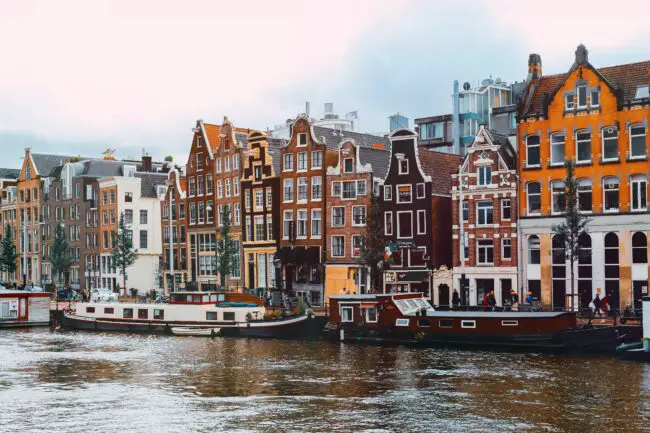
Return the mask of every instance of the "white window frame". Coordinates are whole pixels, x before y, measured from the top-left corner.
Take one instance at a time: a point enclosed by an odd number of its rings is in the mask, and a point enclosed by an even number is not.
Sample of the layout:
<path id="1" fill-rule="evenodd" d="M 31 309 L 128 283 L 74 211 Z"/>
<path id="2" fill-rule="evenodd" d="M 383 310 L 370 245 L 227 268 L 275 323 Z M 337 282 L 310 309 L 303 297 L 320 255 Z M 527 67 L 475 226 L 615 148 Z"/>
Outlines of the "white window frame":
<path id="1" fill-rule="evenodd" d="M 647 199 L 647 177 L 644 175 L 633 175 L 630 179 L 630 210 L 633 212 L 640 212 L 648 210 Z M 637 198 L 639 203 L 641 203 L 641 191 L 645 191 L 645 202 L 643 207 L 639 207 L 637 208 L 633 207 L 634 201 L 634 184 L 643 184 L 643 190 L 640 186 L 637 190 Z"/>
<path id="2" fill-rule="evenodd" d="M 480 186 L 487 186 L 492 184 L 492 167 L 490 166 L 483 166 L 478 168 L 477 173 L 477 184 Z M 484 174 L 483 176 L 483 172 L 488 172 Z"/>
<path id="3" fill-rule="evenodd" d="M 282 202 L 285 203 L 292 203 L 294 200 L 294 185 L 293 178 L 288 178 L 283 180 L 282 198 Z M 286 191 L 288 186 L 290 186 L 291 194 L 291 198 L 289 199 L 285 198 L 287 197 Z"/>
<path id="4" fill-rule="evenodd" d="M 563 165 L 566 158 L 566 137 L 564 133 L 553 133 L 550 137 L 550 166 L 559 166 Z M 555 146 L 559 146 L 561 144 L 563 150 L 562 155 L 561 161 L 554 162 L 554 156 L 556 156 Z M 561 141 L 553 141 L 558 137 L 562 137 L 564 139 Z"/>
<path id="5" fill-rule="evenodd" d="M 601 157 L 603 162 L 615 161 L 619 161 L 618 142 L 619 136 L 619 132 L 617 128 L 613 126 L 603 127 L 601 131 Z M 615 142 L 616 146 L 616 156 L 607 158 L 605 156 L 605 140 L 606 142 L 605 133 L 610 129 L 614 130 L 615 136 L 614 138 L 608 138 L 607 140 Z"/>
<path id="6" fill-rule="evenodd" d="M 342 185 L 340 181 L 332 181 L 332 185 L 331 192 L 332 197 L 337 197 L 341 198 L 342 194 Z"/>
<path id="7" fill-rule="evenodd" d="M 351 257 L 357 258 L 361 256 L 361 244 L 360 242 L 359 254 L 355 254 L 354 250 L 355 248 L 355 239 L 362 239 L 362 236 L 360 235 L 352 235 L 351 238 L 351 243 L 350 247 L 351 249 L 350 251 Z"/>
<path id="8" fill-rule="evenodd" d="M 311 169 L 321 169 L 323 165 L 323 152 L 321 151 L 312 151 L 311 154 Z M 320 155 L 320 162 L 318 165 L 314 165 L 314 156 L 316 155 Z"/>
<path id="9" fill-rule="evenodd" d="M 365 307 L 363 308 L 364 312 L 364 318 L 366 323 L 378 323 L 378 310 L 376 306 L 374 307 Z M 369 314 L 368 314 L 370 310 L 374 310 L 375 314 L 375 320 L 370 320 L 369 318 Z"/>
<path id="10" fill-rule="evenodd" d="M 581 130 L 576 132 L 574 137 L 575 145 L 576 164 L 582 164 L 591 163 L 593 158 L 593 153 L 591 148 L 593 137 L 591 131 L 587 130 Z M 577 158 L 579 158 L 579 154 L 578 150 L 580 143 L 586 143 L 586 140 L 578 140 L 578 134 L 584 134 L 589 133 L 589 142 L 588 140 L 589 148 L 589 159 L 585 159 L 581 160 Z"/>
<path id="11" fill-rule="evenodd" d="M 525 185 L 526 191 L 525 189 L 526 196 L 526 205 L 527 215 L 537 215 L 541 214 L 541 184 L 538 182 L 528 182 Z M 540 192 L 534 194 L 535 196 L 539 196 L 540 202 L 540 206 L 538 210 L 532 211 L 530 205 L 531 202 L 530 199 L 531 194 L 529 192 L 529 186 L 533 184 L 535 184 L 540 186 Z"/>
<path id="12" fill-rule="evenodd" d="M 558 195 L 565 194 L 566 186 L 564 185 L 564 181 L 560 180 L 555 180 L 551 182 L 551 213 L 555 215 L 563 213 L 565 209 L 556 209 L 555 206 L 556 201 L 554 196 Z M 562 184 L 562 192 L 556 192 L 554 186 Z M 566 201 L 566 195 L 565 198 Z"/>
<path id="13" fill-rule="evenodd" d="M 489 201 L 477 201 L 476 204 L 476 225 L 481 227 L 490 226 L 494 224 L 494 206 L 493 202 Z M 492 222 L 487 222 L 487 207 L 481 208 L 482 203 L 484 205 L 490 205 L 492 212 Z M 481 210 L 485 210 L 485 222 L 481 224 L 480 220 Z"/>
<path id="14" fill-rule="evenodd" d="M 391 201 L 392 199 L 392 185 L 384 185 L 383 188 L 383 199 L 386 201 Z"/>
<path id="15" fill-rule="evenodd" d="M 353 323 L 354 321 L 354 307 L 350 306 L 341 306 L 340 308 L 340 312 L 341 322 L 344 323 Z M 343 312 L 345 310 L 349 310 L 350 312 L 350 318 L 348 319 L 345 318 Z"/>
<path id="16" fill-rule="evenodd" d="M 531 134 L 531 135 L 526 136 L 524 142 L 524 146 L 526 150 L 526 159 L 525 164 L 527 168 L 533 168 L 540 167 L 541 165 L 541 138 L 539 135 L 535 134 Z M 528 140 L 533 137 L 537 137 L 539 139 L 539 143 L 533 147 L 538 147 L 539 158 L 539 162 L 536 164 L 529 164 L 529 147 Z"/>
<path id="17" fill-rule="evenodd" d="M 576 102 L 576 95 L 574 94 L 569 94 L 565 96 L 565 110 L 569 111 L 571 110 L 575 110 Z M 573 98 L 572 99 L 570 105 L 569 102 L 569 97 Z"/>
<path id="18" fill-rule="evenodd" d="M 588 87 L 585 85 L 581 85 L 576 87 L 576 105 L 578 109 L 580 109 L 587 108 L 588 104 L 588 97 L 587 99 L 588 93 L 587 95 Z M 584 105 L 580 105 L 580 90 L 584 88 L 584 99 L 585 101 Z"/>
<path id="19" fill-rule="evenodd" d="M 299 172 L 305 172 L 308 170 L 309 166 L 307 154 L 309 154 L 305 151 L 303 152 L 299 152 L 295 155 L 297 155 L 296 162 L 296 171 Z M 304 162 L 304 167 L 302 168 L 300 167 L 301 157 L 302 155 Z"/>
<path id="20" fill-rule="evenodd" d="M 309 213 L 306 209 L 302 208 L 304 209 L 298 209 L 296 213 L 296 239 L 307 239 L 308 235 L 308 227 Z M 300 231 L 299 229 L 301 220 L 302 221 L 304 221 L 304 234 L 300 235 Z M 301 212 L 304 212 L 305 219 L 300 219 Z"/>
<path id="21" fill-rule="evenodd" d="M 628 133 L 628 140 L 629 158 L 630 160 L 639 159 L 643 159 L 647 158 L 647 129 L 648 129 L 645 125 L 641 124 L 635 124 L 629 126 Z M 632 128 L 638 128 L 643 126 L 644 130 L 643 138 L 644 136 L 644 151 L 643 155 L 636 155 L 636 156 L 632 154 L 632 138 L 642 136 L 639 134 L 632 134 Z"/>
<path id="22" fill-rule="evenodd" d="M 510 221 L 512 218 L 512 212 L 511 199 L 507 198 L 501 200 L 501 207 L 500 220 L 506 221 Z M 510 216 L 507 218 L 504 217 L 504 211 L 505 207 L 509 209 Z"/>
<path id="23" fill-rule="evenodd" d="M 345 225 L 345 206 L 334 206 L 330 209 L 332 209 L 332 217 L 331 221 L 332 227 L 344 227 Z M 335 224 L 335 209 L 342 209 L 343 211 L 343 220 L 342 224 Z"/>
<path id="24" fill-rule="evenodd" d="M 397 239 L 411 239 L 414 237 L 415 231 L 414 233 L 413 216 L 413 212 L 414 211 L 411 210 L 407 211 L 396 211 L 397 229 L 396 235 Z M 399 214 L 403 214 L 401 213 L 409 214 L 410 216 L 411 236 L 400 236 L 400 221 Z"/>
<path id="25" fill-rule="evenodd" d="M 356 206 L 352 206 L 352 218 L 351 225 L 354 227 L 362 227 L 366 225 L 367 221 L 367 215 L 366 206 L 364 205 L 354 205 Z M 354 215 L 355 209 L 359 209 L 359 208 L 363 209 L 364 217 L 364 222 L 360 224 L 355 223 Z"/>
<path id="26" fill-rule="evenodd" d="M 505 261 L 506 260 L 510 261 L 511 259 L 512 261 L 512 240 L 511 238 L 503 237 L 501 241 L 501 259 Z M 505 255 L 505 250 L 506 244 L 505 246 L 506 241 L 508 242 L 510 250 L 510 254 L 507 258 Z"/>
<path id="27" fill-rule="evenodd" d="M 289 152 L 290 153 L 285 153 L 283 156 L 283 164 L 282 171 L 285 172 L 289 172 L 294 170 L 294 154 Z M 290 164 L 286 164 L 289 160 Z M 290 165 L 289 169 L 288 165 Z"/>
<path id="28" fill-rule="evenodd" d="M 426 234 L 426 225 L 427 227 L 426 220 L 426 211 L 424 210 L 417 210 L 416 218 L 417 220 L 417 235 Z M 423 214 L 424 216 L 424 227 L 420 227 L 420 215 Z"/>
<path id="29" fill-rule="evenodd" d="M 310 236 L 313 239 L 320 239 L 322 236 L 323 226 L 322 219 L 323 213 L 322 215 L 322 211 L 319 207 L 318 209 L 311 209 L 311 213 Z M 319 221 L 319 233 L 315 234 L 314 233 L 314 228 L 315 226 L 314 221 Z M 315 218 L 314 215 L 316 211 L 320 212 L 320 214 L 319 218 Z"/>
<path id="30" fill-rule="evenodd" d="M 305 203 L 308 201 L 309 197 L 309 185 L 308 178 L 306 177 L 299 177 L 298 179 L 297 177 L 296 188 L 296 199 L 298 203 Z M 301 198 L 301 195 L 300 190 L 301 186 L 304 187 L 304 198 Z"/>
<path id="31" fill-rule="evenodd" d="M 600 105 L 600 93 L 598 89 L 591 89 L 589 92 L 589 103 L 591 107 L 599 107 Z M 594 104 L 593 101 L 593 95 L 596 94 L 598 95 L 598 103 Z"/>
<path id="32" fill-rule="evenodd" d="M 299 147 L 304 147 L 308 145 L 307 134 L 308 133 L 300 133 L 297 135 L 296 146 Z M 303 140 L 304 138 L 304 143 L 300 144 Z"/>
<path id="33" fill-rule="evenodd" d="M 400 158 L 402 159 L 397 159 L 398 163 L 398 174 L 401 175 L 408 175 L 409 173 L 409 160 L 406 158 Z M 405 162 L 406 164 L 406 169 L 404 172 L 402 169 L 402 162 Z"/>
<path id="34" fill-rule="evenodd" d="M 282 239 L 289 239 L 289 234 L 287 231 L 286 223 L 289 222 L 294 222 L 293 217 L 293 210 L 284 210 L 283 214 L 282 225 Z M 288 215 L 291 218 L 287 218 Z"/>
<path id="35" fill-rule="evenodd" d="M 319 176 L 313 176 L 311 177 L 310 186 L 310 190 L 311 200 L 314 201 L 321 201 L 323 196 L 323 177 Z M 315 189 L 314 188 L 315 186 L 319 186 L 319 195 L 317 198 L 314 194 Z M 315 181 L 318 180 L 318 182 Z"/>
<path id="36" fill-rule="evenodd" d="M 474 329 L 476 328 L 476 321 L 474 320 L 461 320 L 461 328 Z"/>
<path id="37" fill-rule="evenodd" d="M 331 246 L 332 244 L 331 253 L 331 257 L 334 258 L 341 258 L 345 257 L 345 235 L 332 235 L 331 238 Z M 342 239 L 342 243 L 340 251 L 341 251 L 341 254 L 335 254 L 336 249 L 334 244 L 334 240 L 335 238 L 340 239 L 338 238 Z"/>
<path id="38" fill-rule="evenodd" d="M 389 236 L 393 236 L 394 222 L 393 215 L 392 211 L 388 211 L 384 212 L 384 234 Z M 390 220 L 390 224 L 388 224 L 388 220 Z M 390 232 L 388 229 L 390 226 Z"/>
<path id="39" fill-rule="evenodd" d="M 413 185 L 411 184 L 399 184 L 397 185 L 396 186 L 396 203 L 401 204 L 405 204 L 412 203 L 413 201 Z M 408 187 L 410 190 L 410 200 L 408 201 L 404 201 L 400 200 L 400 196 L 399 191 L 400 187 Z"/>
<path id="40" fill-rule="evenodd" d="M 344 158 L 343 163 L 343 173 L 346 174 L 354 173 L 354 158 Z M 349 172 L 346 168 L 346 163 L 349 161 L 351 161 L 351 169 Z"/>
<path id="41" fill-rule="evenodd" d="M 416 195 L 417 199 L 421 199 L 426 197 L 426 184 L 421 182 L 416 184 Z M 420 195 L 420 186 L 421 188 L 422 195 Z"/>
<path id="42" fill-rule="evenodd" d="M 612 213 L 619 212 L 620 208 L 621 196 L 620 192 L 621 184 L 619 179 L 615 176 L 606 176 L 608 177 L 603 177 L 602 182 L 602 205 L 603 213 Z M 617 207 L 610 209 L 606 209 L 606 199 L 605 199 L 607 191 L 605 185 L 608 179 L 616 179 L 617 183 L 617 186 L 616 190 L 618 194 Z"/>
<path id="43" fill-rule="evenodd" d="M 484 238 L 476 238 L 476 261 L 477 265 L 481 266 L 485 266 L 494 265 L 494 239 Z M 480 251 L 485 248 L 485 259 L 487 260 L 488 257 L 487 252 L 488 246 L 481 246 L 480 243 L 482 241 L 487 241 L 491 242 L 492 254 L 492 262 L 483 261 L 485 262 L 480 261 Z"/>

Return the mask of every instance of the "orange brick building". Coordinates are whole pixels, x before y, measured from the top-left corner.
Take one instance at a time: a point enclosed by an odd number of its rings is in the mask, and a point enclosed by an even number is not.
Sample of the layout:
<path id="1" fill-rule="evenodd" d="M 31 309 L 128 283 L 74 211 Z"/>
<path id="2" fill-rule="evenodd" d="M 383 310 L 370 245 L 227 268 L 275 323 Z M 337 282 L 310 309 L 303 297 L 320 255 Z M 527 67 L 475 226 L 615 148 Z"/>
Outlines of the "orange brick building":
<path id="1" fill-rule="evenodd" d="M 526 96 L 519 104 L 518 144 L 519 148 L 519 208 L 523 291 L 532 290 L 546 307 L 564 308 L 572 305 L 569 263 L 564 260 L 562 241 L 552 234 L 552 225 L 562 222 L 561 211 L 565 158 L 576 160 L 579 210 L 590 216 L 589 234 L 580 240 L 583 249 L 589 252 L 576 263 L 576 302 L 583 309 L 596 294 L 609 295 L 613 306 L 620 308 L 639 302 L 648 285 L 648 255 L 647 238 L 650 233 L 650 219 L 647 202 L 648 150 L 647 128 L 650 111 L 650 61 L 602 68 L 596 68 L 589 62 L 587 49 L 580 44 L 575 53 L 575 61 L 566 73 L 543 76 L 540 55 L 532 54 L 529 58 Z"/>

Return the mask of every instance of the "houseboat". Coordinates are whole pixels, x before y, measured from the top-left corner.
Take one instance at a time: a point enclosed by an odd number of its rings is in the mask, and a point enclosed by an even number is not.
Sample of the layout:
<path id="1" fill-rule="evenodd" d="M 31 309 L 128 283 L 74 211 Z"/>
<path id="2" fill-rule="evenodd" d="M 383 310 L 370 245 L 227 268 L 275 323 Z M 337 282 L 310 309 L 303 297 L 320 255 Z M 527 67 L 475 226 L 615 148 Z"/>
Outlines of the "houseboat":
<path id="1" fill-rule="evenodd" d="M 271 318 L 267 317 L 263 301 L 254 295 L 231 293 L 197 292 L 176 292 L 171 295 L 169 303 L 141 303 L 101 302 L 77 303 L 74 308 L 64 312 L 62 325 L 67 328 L 89 330 L 133 332 L 166 333 L 177 335 L 234 336 L 257 337 L 294 338 L 306 337 L 317 328 L 309 322 L 313 321 L 310 313 L 279 318 Z"/>
<path id="2" fill-rule="evenodd" d="M 616 330 L 612 327 L 595 328 L 590 326 L 578 327 L 575 313 L 569 312 L 480 311 L 437 311 L 429 304 L 422 293 L 393 293 L 387 294 L 343 295 L 330 297 L 330 314 L 326 329 L 330 337 L 343 340 L 473 346 L 479 347 L 520 348 L 540 350 L 614 352 L 616 347 Z"/>
<path id="3" fill-rule="evenodd" d="M 8 290 L 0 289 L 0 328 L 13 327 L 46 326 L 50 324 L 50 310 L 49 306 L 50 298 L 50 293 L 34 292 L 19 290 Z"/>

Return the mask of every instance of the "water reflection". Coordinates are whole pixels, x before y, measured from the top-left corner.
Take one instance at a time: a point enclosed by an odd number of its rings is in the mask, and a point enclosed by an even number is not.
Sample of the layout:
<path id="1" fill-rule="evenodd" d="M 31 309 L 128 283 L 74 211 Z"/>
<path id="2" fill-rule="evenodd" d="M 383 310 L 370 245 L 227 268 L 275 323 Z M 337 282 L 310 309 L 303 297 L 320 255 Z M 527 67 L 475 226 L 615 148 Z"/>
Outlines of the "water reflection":
<path id="1" fill-rule="evenodd" d="M 401 347 L 366 346 L 340 343 L 185 338 L 79 333 L 51 333 L 46 330 L 0 331 L 0 403 L 4 416 L 17 431 L 29 429 L 94 432 L 113 431 L 117 428 L 133 431 L 384 431 L 606 431 L 625 432 L 648 431 L 650 371 L 646 365 L 607 358 L 572 357 Z"/>

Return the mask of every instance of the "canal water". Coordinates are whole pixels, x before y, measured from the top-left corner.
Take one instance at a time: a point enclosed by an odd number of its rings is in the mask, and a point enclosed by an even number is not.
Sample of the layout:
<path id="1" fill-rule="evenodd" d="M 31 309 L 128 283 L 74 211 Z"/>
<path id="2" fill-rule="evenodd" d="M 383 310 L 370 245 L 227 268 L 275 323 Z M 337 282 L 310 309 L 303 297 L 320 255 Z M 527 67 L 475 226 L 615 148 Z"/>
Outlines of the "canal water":
<path id="1" fill-rule="evenodd" d="M 0 331 L 0 431 L 13 432 L 220 432 L 392 431 L 489 432 L 633 432 L 650 430 L 650 366 L 642 363 L 624 362 L 606 357 L 575 357 L 424 348 L 366 346 L 346 343 L 188 338 L 71 332 L 53 333 L 45 329 Z"/>

